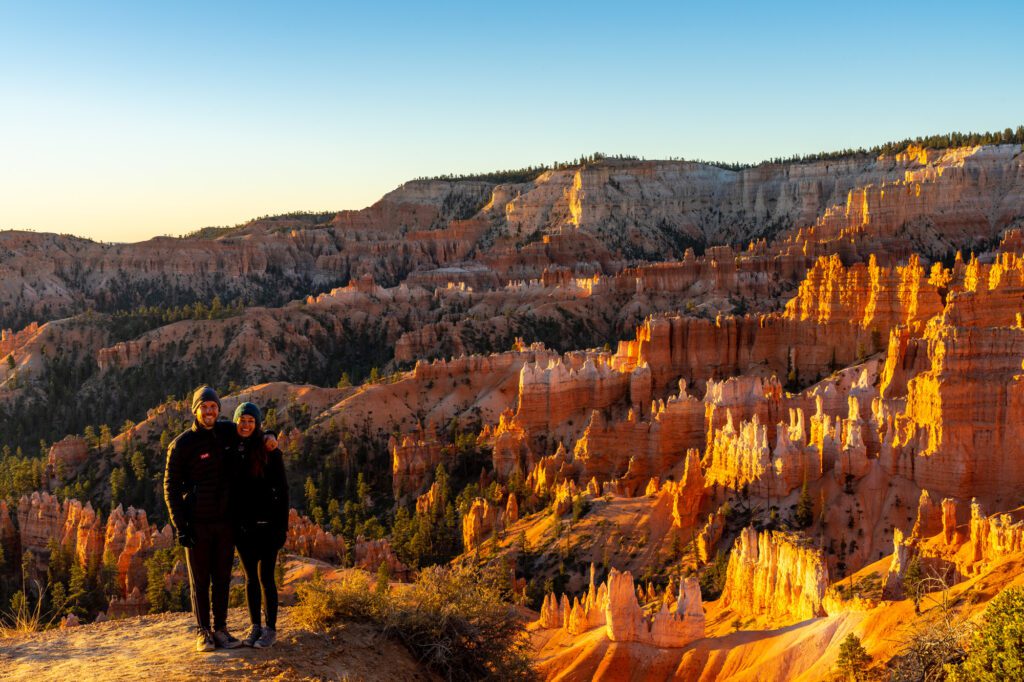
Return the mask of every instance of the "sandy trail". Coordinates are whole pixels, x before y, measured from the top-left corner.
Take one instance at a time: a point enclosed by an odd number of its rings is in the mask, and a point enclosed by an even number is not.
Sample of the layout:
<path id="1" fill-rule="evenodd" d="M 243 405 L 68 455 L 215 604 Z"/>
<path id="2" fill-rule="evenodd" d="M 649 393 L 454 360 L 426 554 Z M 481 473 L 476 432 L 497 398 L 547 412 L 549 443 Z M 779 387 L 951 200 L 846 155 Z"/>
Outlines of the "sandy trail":
<path id="1" fill-rule="evenodd" d="M 233 679 L 258 680 L 434 680 L 417 664 L 403 647 L 380 636 L 368 625 L 346 624 L 327 636 L 292 630 L 289 609 L 283 609 L 280 618 L 278 643 L 269 651 L 244 648 L 201 654 L 194 651 L 194 631 L 191 613 L 180 613 L 146 616 L 0 639 L 0 680 L 54 680 L 81 682 L 88 680 L 149 680 L 153 681 Z M 229 629 L 238 636 L 244 635 L 249 621 L 243 609 L 233 609 L 229 615 Z"/>

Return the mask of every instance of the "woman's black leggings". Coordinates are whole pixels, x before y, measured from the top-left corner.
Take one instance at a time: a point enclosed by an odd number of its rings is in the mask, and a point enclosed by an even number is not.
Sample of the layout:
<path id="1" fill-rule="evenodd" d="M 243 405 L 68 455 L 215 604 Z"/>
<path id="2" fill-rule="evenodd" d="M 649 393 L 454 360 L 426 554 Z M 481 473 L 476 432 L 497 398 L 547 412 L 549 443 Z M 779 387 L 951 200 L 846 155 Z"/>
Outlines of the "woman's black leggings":
<path id="1" fill-rule="evenodd" d="M 261 592 L 266 614 L 267 628 L 275 629 L 278 606 L 278 595 L 275 580 L 275 570 L 278 548 L 270 543 L 257 542 L 252 544 L 239 544 L 237 548 L 245 576 L 246 586 L 246 600 L 252 625 L 261 625 Z"/>

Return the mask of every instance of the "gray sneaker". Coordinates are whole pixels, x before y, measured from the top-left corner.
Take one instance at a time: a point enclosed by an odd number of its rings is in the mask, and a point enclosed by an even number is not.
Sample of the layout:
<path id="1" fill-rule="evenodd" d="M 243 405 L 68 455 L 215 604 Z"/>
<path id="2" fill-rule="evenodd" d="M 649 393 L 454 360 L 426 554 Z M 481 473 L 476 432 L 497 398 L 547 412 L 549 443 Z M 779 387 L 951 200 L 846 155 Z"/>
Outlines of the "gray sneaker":
<path id="1" fill-rule="evenodd" d="M 276 630 L 269 628 L 263 628 L 260 636 L 253 646 L 255 648 L 269 648 L 276 642 Z"/>
<path id="2" fill-rule="evenodd" d="M 215 644 L 213 636 L 208 629 L 200 629 L 197 631 L 196 646 L 196 652 L 212 652 L 215 648 Z"/>
<path id="3" fill-rule="evenodd" d="M 218 630 L 213 633 L 213 639 L 218 648 L 229 649 L 233 649 L 242 646 L 242 642 L 233 636 L 225 629 L 221 630 Z"/>
<path id="4" fill-rule="evenodd" d="M 262 627 L 259 625 L 252 625 L 248 634 L 242 641 L 245 646 L 249 647 L 253 647 L 257 640 L 261 637 L 262 631 Z"/>

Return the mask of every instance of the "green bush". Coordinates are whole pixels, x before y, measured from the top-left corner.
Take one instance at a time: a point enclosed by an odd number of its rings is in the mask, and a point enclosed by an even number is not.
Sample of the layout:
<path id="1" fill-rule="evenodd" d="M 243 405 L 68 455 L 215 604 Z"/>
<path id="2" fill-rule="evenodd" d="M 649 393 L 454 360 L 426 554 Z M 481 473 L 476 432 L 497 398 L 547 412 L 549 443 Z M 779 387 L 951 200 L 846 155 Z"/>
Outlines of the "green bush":
<path id="1" fill-rule="evenodd" d="M 364 621 L 373 623 L 387 636 L 403 644 L 420 662 L 447 680 L 534 680 L 525 633 L 510 604 L 503 602 L 496 581 L 489 580 L 476 569 L 468 567 L 452 568 L 436 566 L 422 571 L 415 584 L 389 592 L 374 591 L 368 574 L 351 574 L 340 581 L 328 583 L 318 577 L 297 587 L 298 603 L 292 614 L 301 627 L 313 630 L 324 630 L 342 621 Z"/>
<path id="2" fill-rule="evenodd" d="M 1024 679 L 1024 588 L 1017 587 L 1004 590 L 991 601 L 985 611 L 983 620 L 973 638 L 964 664 L 951 669 L 951 677 L 956 680 L 968 680 L 982 682 Z"/>

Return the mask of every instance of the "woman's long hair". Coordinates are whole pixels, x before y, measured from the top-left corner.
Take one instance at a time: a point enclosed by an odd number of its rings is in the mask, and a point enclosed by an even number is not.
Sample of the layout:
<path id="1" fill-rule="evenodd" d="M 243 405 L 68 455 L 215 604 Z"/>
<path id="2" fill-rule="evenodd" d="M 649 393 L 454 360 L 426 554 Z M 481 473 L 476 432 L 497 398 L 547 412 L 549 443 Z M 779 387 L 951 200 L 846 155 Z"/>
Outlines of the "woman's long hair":
<path id="1" fill-rule="evenodd" d="M 264 435 L 261 427 L 257 427 L 250 437 L 246 453 L 249 460 L 249 473 L 251 477 L 263 477 L 268 461 L 268 456 L 264 442 Z"/>

